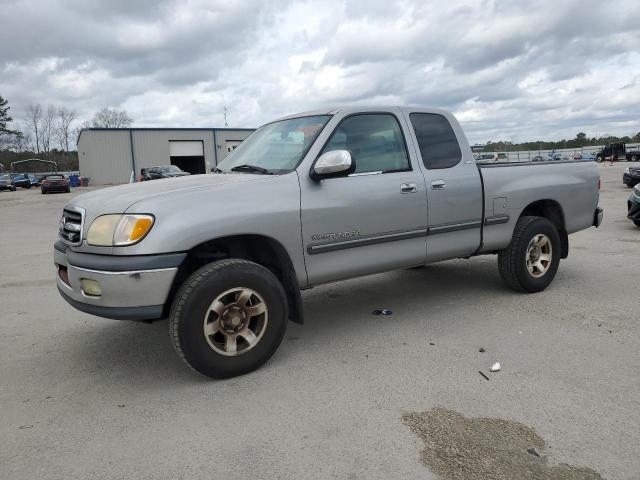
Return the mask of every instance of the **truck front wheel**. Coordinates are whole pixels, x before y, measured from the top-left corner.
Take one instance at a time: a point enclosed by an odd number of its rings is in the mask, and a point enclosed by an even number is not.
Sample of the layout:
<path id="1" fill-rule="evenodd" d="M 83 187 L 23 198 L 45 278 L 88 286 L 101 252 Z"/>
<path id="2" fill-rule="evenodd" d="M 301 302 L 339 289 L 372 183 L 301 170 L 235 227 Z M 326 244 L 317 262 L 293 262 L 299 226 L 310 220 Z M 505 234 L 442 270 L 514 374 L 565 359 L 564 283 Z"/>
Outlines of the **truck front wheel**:
<path id="1" fill-rule="evenodd" d="M 258 368 L 272 356 L 283 339 L 287 324 L 287 301 L 283 287 L 273 273 L 259 264 L 239 259 L 227 259 L 205 265 L 188 277 L 177 293 L 170 312 L 170 335 L 175 350 L 188 365 L 201 374 L 214 378 L 226 378 L 248 373 Z"/>
<path id="2" fill-rule="evenodd" d="M 519 219 L 516 225 L 510 245 L 499 253 L 498 258 L 499 271 L 502 278 L 508 286 L 517 291 L 532 293 L 542 291 L 551 283 L 558 269 L 561 253 L 561 242 L 559 234 L 555 226 L 546 218 L 531 216 L 524 216 Z"/>

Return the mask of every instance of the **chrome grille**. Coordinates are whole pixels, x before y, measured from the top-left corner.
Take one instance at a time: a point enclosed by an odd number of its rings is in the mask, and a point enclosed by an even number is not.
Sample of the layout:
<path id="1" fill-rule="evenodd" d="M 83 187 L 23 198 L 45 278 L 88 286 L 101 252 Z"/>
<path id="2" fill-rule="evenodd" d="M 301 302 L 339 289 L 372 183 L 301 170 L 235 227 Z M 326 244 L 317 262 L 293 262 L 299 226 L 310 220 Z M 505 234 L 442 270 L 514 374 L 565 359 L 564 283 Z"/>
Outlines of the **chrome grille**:
<path id="1" fill-rule="evenodd" d="M 72 245 L 79 245 L 82 241 L 82 234 L 84 215 L 84 211 L 77 207 L 65 207 L 63 211 L 62 217 L 60 221 L 59 234 L 60 239 L 66 243 Z"/>

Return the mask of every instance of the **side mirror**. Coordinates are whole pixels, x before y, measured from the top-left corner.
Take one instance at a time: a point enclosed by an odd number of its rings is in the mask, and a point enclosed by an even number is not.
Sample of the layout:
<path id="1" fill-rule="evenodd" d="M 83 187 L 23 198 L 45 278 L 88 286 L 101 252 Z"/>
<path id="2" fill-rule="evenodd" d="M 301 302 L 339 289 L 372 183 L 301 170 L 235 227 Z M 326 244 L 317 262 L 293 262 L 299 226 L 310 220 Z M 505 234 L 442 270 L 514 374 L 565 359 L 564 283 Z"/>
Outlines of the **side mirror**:
<path id="1" fill-rule="evenodd" d="M 355 162 L 352 158 L 350 153 L 346 150 L 335 150 L 322 154 L 316 161 L 311 172 L 311 178 L 318 180 L 326 178 L 346 175 L 355 172 Z"/>

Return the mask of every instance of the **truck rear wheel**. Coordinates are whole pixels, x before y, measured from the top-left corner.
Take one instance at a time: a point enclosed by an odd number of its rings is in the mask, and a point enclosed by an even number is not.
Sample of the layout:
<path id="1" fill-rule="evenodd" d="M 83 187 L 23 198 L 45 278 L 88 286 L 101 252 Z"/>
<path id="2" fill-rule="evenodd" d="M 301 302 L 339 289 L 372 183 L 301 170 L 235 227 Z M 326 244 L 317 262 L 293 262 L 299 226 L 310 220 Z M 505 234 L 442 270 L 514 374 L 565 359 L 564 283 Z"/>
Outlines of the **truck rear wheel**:
<path id="1" fill-rule="evenodd" d="M 546 218 L 531 216 L 524 216 L 519 219 L 516 225 L 510 245 L 498 254 L 498 264 L 501 277 L 509 287 L 517 291 L 532 293 L 542 291 L 551 283 L 558 269 L 561 253 L 561 243 L 559 234 L 555 226 Z"/>
<path id="2" fill-rule="evenodd" d="M 285 334 L 287 323 L 287 304 L 285 292 L 279 280 L 267 268 L 255 263 L 238 259 L 226 259 L 205 265 L 187 278 L 174 299 L 170 314 L 170 335 L 174 348 L 183 360 L 192 368 L 203 375 L 218 379 L 232 377 L 250 372 L 258 368 L 270 358 L 279 346 Z"/>

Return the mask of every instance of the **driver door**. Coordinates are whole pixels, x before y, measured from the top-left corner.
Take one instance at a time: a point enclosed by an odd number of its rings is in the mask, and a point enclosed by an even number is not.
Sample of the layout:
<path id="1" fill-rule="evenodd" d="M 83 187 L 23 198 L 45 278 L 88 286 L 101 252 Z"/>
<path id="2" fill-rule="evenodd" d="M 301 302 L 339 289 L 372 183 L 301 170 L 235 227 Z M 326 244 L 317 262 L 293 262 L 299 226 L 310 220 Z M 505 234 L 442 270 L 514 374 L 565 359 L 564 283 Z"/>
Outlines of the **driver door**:
<path id="1" fill-rule="evenodd" d="M 338 124 L 320 153 L 337 150 L 348 150 L 356 166 L 355 172 L 347 176 L 314 181 L 309 178 L 301 181 L 302 231 L 309 285 L 317 284 L 424 263 L 426 255 L 427 210 L 425 180 L 419 168 L 414 168 L 416 159 L 405 142 L 406 126 L 403 119 L 390 112 L 372 112 L 345 116 Z"/>

